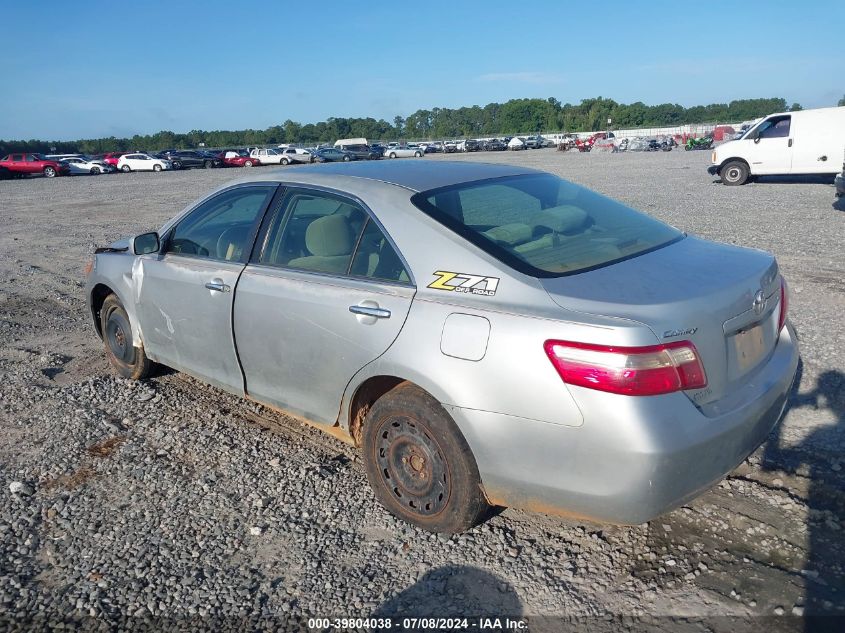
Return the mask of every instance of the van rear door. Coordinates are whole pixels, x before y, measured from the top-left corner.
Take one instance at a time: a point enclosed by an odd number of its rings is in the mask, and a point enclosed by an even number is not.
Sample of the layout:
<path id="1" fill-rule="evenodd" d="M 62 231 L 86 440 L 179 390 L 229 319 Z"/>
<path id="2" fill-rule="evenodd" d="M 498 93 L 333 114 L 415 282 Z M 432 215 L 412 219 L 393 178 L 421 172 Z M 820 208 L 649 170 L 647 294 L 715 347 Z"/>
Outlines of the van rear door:
<path id="1" fill-rule="evenodd" d="M 757 175 L 780 174 L 789 174 L 792 168 L 793 142 L 793 126 L 792 115 L 786 114 L 769 116 L 739 142 L 745 143 L 744 154 L 748 161 L 752 174 Z"/>

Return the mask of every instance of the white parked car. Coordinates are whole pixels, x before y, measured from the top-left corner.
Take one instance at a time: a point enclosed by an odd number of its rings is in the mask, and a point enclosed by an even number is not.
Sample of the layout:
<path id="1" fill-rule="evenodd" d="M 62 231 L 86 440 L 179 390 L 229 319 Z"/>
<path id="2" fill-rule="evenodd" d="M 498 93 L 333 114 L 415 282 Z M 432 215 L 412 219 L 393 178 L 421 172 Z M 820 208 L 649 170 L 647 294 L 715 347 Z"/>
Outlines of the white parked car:
<path id="1" fill-rule="evenodd" d="M 144 153 L 134 153 L 121 156 L 118 161 L 117 168 L 121 171 L 125 172 L 136 171 L 152 171 L 159 172 L 163 170 L 171 170 L 173 166 L 171 161 L 156 158 Z"/>
<path id="2" fill-rule="evenodd" d="M 262 149 L 254 148 L 249 153 L 250 157 L 258 159 L 260 165 L 271 165 L 288 164 L 288 162 L 283 162 L 284 156 L 281 150 L 273 148 L 267 149 Z"/>
<path id="3" fill-rule="evenodd" d="M 523 150 L 526 146 L 524 140 L 519 137 L 513 137 L 508 143 L 508 150 Z"/>
<path id="4" fill-rule="evenodd" d="M 307 150 L 301 148 L 287 147 L 288 148 L 276 150 L 282 154 L 281 164 L 286 165 L 292 163 L 311 163 L 315 161 L 315 158 L 312 153 Z"/>
<path id="5" fill-rule="evenodd" d="M 88 174 L 97 175 L 103 173 L 110 173 L 114 168 L 100 161 L 96 161 L 81 157 L 69 157 L 60 159 L 70 167 L 70 175 Z"/>
<path id="6" fill-rule="evenodd" d="M 409 144 L 404 146 L 388 146 L 384 152 L 384 157 L 392 159 L 394 158 L 415 157 L 421 157 L 425 154 L 424 149 L 416 145 Z"/>

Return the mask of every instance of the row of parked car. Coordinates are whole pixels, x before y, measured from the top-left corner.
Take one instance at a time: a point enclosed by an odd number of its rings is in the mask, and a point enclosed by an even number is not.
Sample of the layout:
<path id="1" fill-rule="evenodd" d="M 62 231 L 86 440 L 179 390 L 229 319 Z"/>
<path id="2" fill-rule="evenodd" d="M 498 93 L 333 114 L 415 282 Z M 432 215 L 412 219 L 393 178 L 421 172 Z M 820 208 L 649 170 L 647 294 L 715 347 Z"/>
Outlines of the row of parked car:
<path id="1" fill-rule="evenodd" d="M 386 145 L 357 143 L 347 145 L 325 146 L 306 149 L 288 146 L 273 148 L 245 148 L 214 150 L 199 149 L 191 150 L 166 150 L 158 152 L 129 151 L 109 152 L 93 155 L 78 154 L 46 155 L 22 152 L 8 155 L 0 160 L 0 179 L 20 177 L 39 174 L 49 178 L 62 175 L 95 175 L 116 172 L 181 170 L 197 168 L 250 167 L 264 165 L 287 165 L 300 163 L 352 161 L 386 158 L 421 157 L 427 152 L 421 145 L 393 143 Z"/>

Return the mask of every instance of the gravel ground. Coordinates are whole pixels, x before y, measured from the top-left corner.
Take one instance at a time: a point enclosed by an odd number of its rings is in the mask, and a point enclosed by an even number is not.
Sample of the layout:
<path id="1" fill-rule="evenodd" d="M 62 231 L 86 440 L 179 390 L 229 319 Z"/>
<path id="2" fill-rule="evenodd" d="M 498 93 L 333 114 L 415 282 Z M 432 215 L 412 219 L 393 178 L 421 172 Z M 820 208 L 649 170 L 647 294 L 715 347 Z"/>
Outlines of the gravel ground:
<path id="1" fill-rule="evenodd" d="M 397 521 L 374 502 L 355 450 L 302 424 L 171 371 L 137 384 L 112 375 L 87 317 L 82 294 L 82 269 L 94 245 L 159 225 L 194 198 L 243 171 L 222 170 L 0 181 L 0 537 L 0 629 L 23 629 L 48 622 L 120 623 L 127 628 L 183 624 L 189 628 L 271 628 L 305 618 L 383 614 L 519 614 L 533 618 L 532 630 L 543 628 L 540 617 L 784 615 L 767 626 L 809 614 L 845 614 L 845 319 L 845 258 L 842 247 L 845 215 L 833 207 L 833 181 L 772 179 L 738 188 L 722 187 L 704 172 L 710 153 L 584 154 L 541 151 L 461 155 L 454 159 L 517 163 L 551 171 L 644 210 L 693 234 L 775 252 L 792 290 L 791 317 L 801 336 L 803 373 L 778 434 L 726 479 L 694 502 L 644 526 L 622 527 L 583 524 L 509 509 L 466 534 L 453 537 L 434 536 Z"/>

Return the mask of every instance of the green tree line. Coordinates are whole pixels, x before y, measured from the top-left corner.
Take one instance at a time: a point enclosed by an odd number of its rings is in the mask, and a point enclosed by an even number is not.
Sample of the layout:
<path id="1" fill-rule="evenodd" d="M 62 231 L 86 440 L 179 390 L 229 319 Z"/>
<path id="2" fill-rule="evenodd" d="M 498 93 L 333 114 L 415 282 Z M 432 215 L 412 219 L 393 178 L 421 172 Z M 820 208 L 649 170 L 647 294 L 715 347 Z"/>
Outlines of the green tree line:
<path id="1" fill-rule="evenodd" d="M 784 98 L 747 99 L 702 106 L 685 107 L 678 104 L 647 105 L 641 102 L 623 104 L 601 97 L 586 99 L 575 105 L 552 98 L 526 98 L 472 107 L 421 109 L 406 117 L 396 116 L 391 124 L 383 119 L 333 117 L 321 122 L 303 124 L 290 120 L 263 130 L 211 131 L 193 130 L 187 133 L 166 131 L 123 138 L 113 137 L 72 141 L 48 141 L 38 140 L 0 141 L 0 155 L 16 151 L 55 153 L 100 153 L 108 151 L 177 149 L 198 147 L 202 142 L 207 147 L 218 148 L 292 143 L 313 144 L 331 142 L 339 138 L 362 137 L 375 140 L 402 139 L 413 140 L 487 136 L 556 131 L 593 131 L 606 129 L 608 117 L 615 129 L 680 125 L 690 123 L 740 122 L 788 109 Z M 793 104 L 791 110 L 801 109 L 799 104 Z"/>

